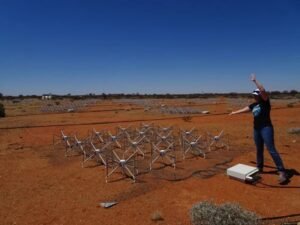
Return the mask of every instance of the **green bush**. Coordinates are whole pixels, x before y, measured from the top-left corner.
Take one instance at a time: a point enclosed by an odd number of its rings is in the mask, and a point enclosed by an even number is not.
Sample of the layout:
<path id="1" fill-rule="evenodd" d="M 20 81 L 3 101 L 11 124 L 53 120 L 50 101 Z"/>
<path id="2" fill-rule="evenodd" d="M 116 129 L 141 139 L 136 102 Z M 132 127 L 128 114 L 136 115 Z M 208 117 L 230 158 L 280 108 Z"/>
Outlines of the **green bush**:
<path id="1" fill-rule="evenodd" d="M 259 220 L 258 216 L 254 213 L 246 210 L 240 207 L 239 205 L 231 203 L 226 203 L 218 206 L 209 201 L 205 201 L 197 204 L 193 206 L 190 212 L 191 219 L 193 225 L 259 225 Z"/>
<path id="2" fill-rule="evenodd" d="M 6 113 L 5 115 L 5 109 L 3 104 L 1 102 L 0 104 L 0 117 L 5 117 Z"/>

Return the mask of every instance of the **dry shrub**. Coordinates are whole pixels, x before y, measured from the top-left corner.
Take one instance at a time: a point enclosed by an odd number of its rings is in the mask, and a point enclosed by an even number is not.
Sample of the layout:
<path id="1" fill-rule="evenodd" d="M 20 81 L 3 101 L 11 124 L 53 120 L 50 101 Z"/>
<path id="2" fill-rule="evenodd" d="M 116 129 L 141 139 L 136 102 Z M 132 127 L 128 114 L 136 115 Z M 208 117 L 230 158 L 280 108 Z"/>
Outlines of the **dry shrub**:
<path id="1" fill-rule="evenodd" d="M 5 111 L 4 105 L 1 103 L 0 104 L 0 117 L 5 117 L 6 116 Z"/>
<path id="2" fill-rule="evenodd" d="M 259 225 L 259 217 L 254 213 L 246 210 L 241 207 L 237 204 L 231 203 L 226 203 L 218 206 L 213 203 L 208 201 L 204 201 L 197 204 L 193 206 L 190 212 L 191 219 L 193 225 Z"/>
<path id="3" fill-rule="evenodd" d="M 191 116 L 185 116 L 181 119 L 183 119 L 183 121 L 187 122 L 191 122 L 192 118 Z"/>
<path id="4" fill-rule="evenodd" d="M 289 130 L 288 128 L 288 133 L 291 134 L 300 134 L 300 128 L 290 128 Z"/>

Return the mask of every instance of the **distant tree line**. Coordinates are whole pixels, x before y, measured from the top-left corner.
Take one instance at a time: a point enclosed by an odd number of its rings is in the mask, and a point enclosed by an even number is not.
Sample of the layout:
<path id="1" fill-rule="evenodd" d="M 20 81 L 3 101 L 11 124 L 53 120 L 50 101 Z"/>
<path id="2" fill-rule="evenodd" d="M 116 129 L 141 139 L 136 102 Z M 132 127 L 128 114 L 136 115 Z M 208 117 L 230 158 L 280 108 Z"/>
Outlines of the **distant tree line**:
<path id="1" fill-rule="evenodd" d="M 243 93 L 232 92 L 228 93 L 202 93 L 180 94 L 172 94 L 168 93 L 164 94 L 142 94 L 138 93 L 126 94 L 122 93 L 112 94 L 108 93 L 97 94 L 91 93 L 83 95 L 76 95 L 68 94 L 64 95 L 50 94 L 53 100 L 68 99 L 74 100 L 95 99 L 104 99 L 102 100 L 111 99 L 170 99 L 187 98 L 185 99 L 202 98 L 204 99 L 209 98 L 223 97 L 236 98 L 247 98 L 252 96 L 248 93 Z M 300 98 L 300 92 L 296 90 L 292 90 L 288 91 L 274 91 L 268 92 L 272 98 Z M 28 95 L 10 96 L 6 96 L 0 93 L 0 100 L 12 100 L 19 99 L 17 100 L 30 99 L 39 99 L 42 97 L 39 95 Z"/>

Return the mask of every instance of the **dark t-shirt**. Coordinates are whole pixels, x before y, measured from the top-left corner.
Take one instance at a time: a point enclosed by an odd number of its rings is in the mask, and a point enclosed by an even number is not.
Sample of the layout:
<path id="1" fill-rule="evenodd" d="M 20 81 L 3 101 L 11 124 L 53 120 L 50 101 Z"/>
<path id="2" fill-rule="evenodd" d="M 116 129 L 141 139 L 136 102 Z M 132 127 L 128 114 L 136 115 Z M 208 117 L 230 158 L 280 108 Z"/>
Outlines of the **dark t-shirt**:
<path id="1" fill-rule="evenodd" d="M 251 110 L 253 114 L 254 118 L 254 128 L 257 129 L 268 126 L 272 126 L 272 123 L 270 118 L 270 114 L 271 108 L 270 101 L 269 99 L 265 101 L 263 100 L 262 100 L 259 102 L 252 103 L 249 107 Z"/>

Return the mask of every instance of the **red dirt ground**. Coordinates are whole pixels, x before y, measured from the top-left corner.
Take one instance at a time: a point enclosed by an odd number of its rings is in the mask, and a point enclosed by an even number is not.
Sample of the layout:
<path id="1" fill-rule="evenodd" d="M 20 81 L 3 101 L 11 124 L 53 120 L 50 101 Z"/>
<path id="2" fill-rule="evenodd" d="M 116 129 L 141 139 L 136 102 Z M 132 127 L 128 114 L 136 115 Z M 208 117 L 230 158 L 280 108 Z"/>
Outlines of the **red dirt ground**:
<path id="1" fill-rule="evenodd" d="M 109 225 L 122 224 L 166 224 L 175 225 L 190 224 L 189 211 L 194 204 L 204 200 L 211 200 L 217 203 L 235 202 L 247 209 L 255 212 L 262 217 L 274 217 L 292 215 L 300 215 L 300 177 L 296 172 L 300 172 L 300 135 L 290 134 L 286 131 L 293 127 L 300 127 L 300 109 L 297 104 L 293 107 L 284 107 L 272 110 L 272 118 L 275 129 L 275 139 L 277 148 L 280 153 L 287 168 L 295 172 L 290 183 L 284 186 L 278 185 L 274 165 L 266 151 L 266 169 L 267 173 L 262 175 L 261 183 L 254 185 L 248 185 L 228 178 L 225 173 L 226 168 L 238 163 L 242 163 L 255 166 L 255 150 L 252 138 L 252 116 L 248 114 L 238 115 L 231 117 L 227 115 L 228 109 L 233 108 L 227 104 L 212 104 L 201 108 L 209 109 L 212 114 L 206 115 L 192 116 L 192 120 L 186 122 L 177 115 L 162 115 L 156 112 L 145 112 L 141 110 L 128 110 L 130 106 L 113 104 L 110 106 L 95 106 L 89 109 L 97 112 L 31 115 L 4 118 L 0 120 L 0 224 L 105 224 Z M 105 183 L 105 169 L 100 166 L 81 167 L 81 157 L 75 156 L 66 158 L 62 149 L 53 149 L 52 142 L 53 134 L 58 134 L 62 127 L 67 133 L 75 131 L 83 138 L 92 127 L 101 130 L 112 130 L 119 124 L 126 126 L 130 124 L 137 126 L 141 121 L 152 121 L 156 124 L 169 125 L 184 128 L 196 127 L 203 133 L 207 131 L 216 133 L 224 128 L 229 137 L 231 147 L 229 152 L 219 151 L 208 154 L 208 159 L 198 158 L 188 159 L 177 168 L 176 173 L 187 175 L 191 174 L 191 168 L 198 170 L 202 169 L 207 170 L 209 174 L 196 174 L 180 181 L 169 181 L 165 178 L 170 176 L 168 170 L 149 173 L 138 176 L 138 182 L 132 183 L 129 178 Z M 106 209 L 99 207 L 99 202 L 115 200 L 119 203 L 112 208 Z M 164 220 L 152 222 L 151 217 L 156 212 L 160 213 Z M 217 168 L 214 164 L 226 161 L 227 158 L 233 161 Z M 300 216 L 296 216 L 284 219 L 291 221 L 300 221 Z M 101 112 L 101 109 L 116 109 L 119 108 L 127 110 Z M 276 219 L 268 224 L 280 224 Z"/>

